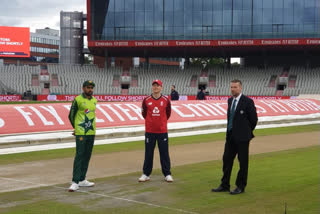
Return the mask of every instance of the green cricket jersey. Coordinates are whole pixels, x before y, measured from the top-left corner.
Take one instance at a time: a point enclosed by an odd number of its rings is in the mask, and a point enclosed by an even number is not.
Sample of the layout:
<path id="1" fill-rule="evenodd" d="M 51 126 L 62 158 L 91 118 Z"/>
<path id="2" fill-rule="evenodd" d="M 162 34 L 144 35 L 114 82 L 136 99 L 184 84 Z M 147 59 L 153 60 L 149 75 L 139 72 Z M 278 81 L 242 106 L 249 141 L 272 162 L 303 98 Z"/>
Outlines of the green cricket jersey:
<path id="1" fill-rule="evenodd" d="M 96 128 L 95 113 L 97 101 L 97 99 L 92 96 L 90 99 L 86 98 L 84 94 L 81 94 L 75 98 L 72 104 L 69 114 L 69 119 L 72 125 L 75 130 L 75 135 L 95 135 Z"/>

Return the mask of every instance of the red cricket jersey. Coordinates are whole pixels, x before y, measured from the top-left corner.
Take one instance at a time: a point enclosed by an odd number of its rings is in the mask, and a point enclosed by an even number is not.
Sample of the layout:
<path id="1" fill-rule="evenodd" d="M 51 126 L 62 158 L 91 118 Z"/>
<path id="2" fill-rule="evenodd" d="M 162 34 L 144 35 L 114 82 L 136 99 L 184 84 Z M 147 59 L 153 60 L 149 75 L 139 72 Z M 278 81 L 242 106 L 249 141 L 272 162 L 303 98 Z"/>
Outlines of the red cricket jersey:
<path id="1" fill-rule="evenodd" d="M 151 96 L 146 97 L 143 101 L 142 106 L 142 115 L 145 119 L 145 131 L 148 133 L 167 133 L 167 121 L 170 117 L 171 113 L 171 103 L 169 99 L 161 95 L 158 99 L 156 99 Z"/>

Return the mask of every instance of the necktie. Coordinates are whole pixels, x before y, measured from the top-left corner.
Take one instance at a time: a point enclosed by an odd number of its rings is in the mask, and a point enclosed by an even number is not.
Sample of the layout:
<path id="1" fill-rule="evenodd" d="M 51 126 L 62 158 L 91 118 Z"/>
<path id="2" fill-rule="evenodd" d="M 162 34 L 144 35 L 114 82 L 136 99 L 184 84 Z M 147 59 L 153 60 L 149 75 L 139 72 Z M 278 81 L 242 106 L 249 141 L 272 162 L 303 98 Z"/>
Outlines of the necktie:
<path id="1" fill-rule="evenodd" d="M 227 129 L 229 132 L 232 128 L 232 124 L 235 111 L 236 107 L 237 100 L 235 99 L 234 99 L 231 109 L 230 114 L 228 120 L 228 124 Z"/>

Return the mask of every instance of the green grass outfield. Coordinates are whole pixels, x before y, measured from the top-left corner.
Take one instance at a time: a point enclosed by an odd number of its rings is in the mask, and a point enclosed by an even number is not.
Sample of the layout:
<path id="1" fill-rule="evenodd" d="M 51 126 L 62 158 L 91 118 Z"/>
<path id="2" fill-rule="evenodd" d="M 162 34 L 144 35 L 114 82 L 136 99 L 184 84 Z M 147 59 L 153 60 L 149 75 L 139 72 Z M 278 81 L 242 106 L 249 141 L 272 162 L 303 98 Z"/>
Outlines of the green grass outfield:
<path id="1" fill-rule="evenodd" d="M 144 183 L 138 183 L 137 178 L 141 173 L 134 173 L 120 176 L 96 179 L 96 186 L 90 189 L 82 188 L 90 193 L 78 192 L 70 193 L 60 187 L 67 188 L 68 184 L 61 185 L 58 187 L 54 186 L 0 194 L 0 213 L 61 214 L 65 213 L 72 214 L 92 213 L 139 214 L 175 214 L 183 213 L 173 209 L 180 209 L 191 212 L 207 214 L 284 214 L 284 205 L 287 204 L 287 214 L 318 214 L 320 210 L 319 205 L 319 146 L 250 156 L 249 178 L 246 193 L 239 195 L 231 195 L 227 193 L 211 193 L 211 188 L 219 186 L 221 174 L 221 161 L 213 161 L 181 166 L 173 168 L 175 182 L 170 184 L 164 182 L 159 169 L 153 172 L 151 181 Z M 140 202 L 151 203 L 161 207 L 155 207 L 121 200 L 120 197 Z M 235 164 L 231 182 L 233 186 L 239 164 Z M 108 196 L 119 197 L 118 199 L 112 198 Z"/>
<path id="2" fill-rule="evenodd" d="M 0 165 L 3 165 L 11 163 L 20 163 L 29 161 L 46 160 L 53 159 L 70 157 L 74 157 L 75 150 L 73 147 L 68 149 L 62 149 L 43 151 L 33 152 L 14 154 L 4 155 L 0 155 Z M 255 130 L 255 135 L 258 136 L 274 135 L 296 133 L 320 131 L 320 125 L 307 125 L 305 126 L 287 127 L 277 128 L 261 129 Z M 124 151 L 143 150 L 144 148 L 144 141 L 137 141 L 135 142 L 130 142 L 115 144 L 99 145 L 94 147 L 93 154 L 100 154 L 116 152 Z M 201 135 L 182 137 L 170 138 L 170 145 L 194 144 L 199 143 L 212 143 L 213 141 L 224 140 L 225 138 L 225 133 L 217 133 L 215 134 L 211 134 Z"/>

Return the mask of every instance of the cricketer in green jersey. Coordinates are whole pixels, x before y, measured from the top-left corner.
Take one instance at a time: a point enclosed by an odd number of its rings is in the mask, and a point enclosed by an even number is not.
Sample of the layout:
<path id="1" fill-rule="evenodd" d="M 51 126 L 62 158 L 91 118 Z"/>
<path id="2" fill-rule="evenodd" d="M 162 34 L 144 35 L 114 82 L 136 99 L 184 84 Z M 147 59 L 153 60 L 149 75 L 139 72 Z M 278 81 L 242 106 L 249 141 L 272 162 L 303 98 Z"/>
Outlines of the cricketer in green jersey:
<path id="1" fill-rule="evenodd" d="M 72 183 L 69 189 L 69 192 L 73 192 L 79 189 L 79 187 L 91 187 L 95 184 L 86 180 L 86 175 L 93 148 L 96 129 L 96 118 L 95 113 L 97 101 L 92 95 L 94 90 L 95 85 L 93 81 L 88 81 L 83 82 L 83 93 L 75 98 L 72 104 L 69 114 L 69 119 L 74 129 L 73 135 L 75 135 L 76 141 L 76 153 L 74 161 Z"/>

